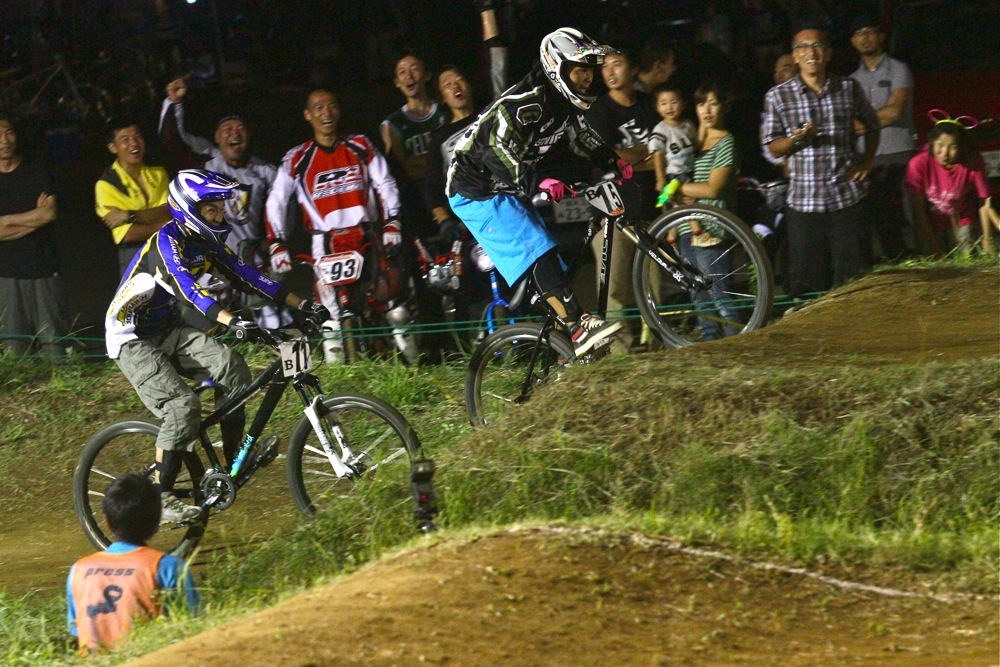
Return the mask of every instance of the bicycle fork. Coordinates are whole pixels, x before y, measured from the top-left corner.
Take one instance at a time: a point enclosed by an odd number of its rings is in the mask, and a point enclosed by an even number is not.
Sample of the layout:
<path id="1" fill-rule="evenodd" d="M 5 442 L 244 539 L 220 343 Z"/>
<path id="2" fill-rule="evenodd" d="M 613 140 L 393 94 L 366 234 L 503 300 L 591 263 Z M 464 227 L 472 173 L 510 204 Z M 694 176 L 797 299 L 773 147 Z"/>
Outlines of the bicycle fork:
<path id="1" fill-rule="evenodd" d="M 532 382 L 534 378 L 534 370 L 536 363 L 538 363 L 543 341 L 548 335 L 548 333 L 555 324 L 555 318 L 552 313 L 548 313 L 539 332 L 539 335 L 533 346 L 531 358 L 527 367 L 525 378 L 521 388 L 521 393 L 512 401 L 516 404 L 521 404 L 526 401 L 532 389 Z M 547 375 L 549 366 L 553 361 L 550 359 L 546 358 L 542 370 L 543 375 Z"/>
<path id="2" fill-rule="evenodd" d="M 305 414 L 312 426 L 334 471 L 338 477 L 349 477 L 357 472 L 347 465 L 344 461 L 354 459 L 354 454 L 350 447 L 340 424 L 334 419 L 331 423 L 324 419 L 329 413 L 322 404 L 323 395 L 316 395 L 304 410 Z M 343 456 L 338 455 L 331 441 L 331 432 Z"/>

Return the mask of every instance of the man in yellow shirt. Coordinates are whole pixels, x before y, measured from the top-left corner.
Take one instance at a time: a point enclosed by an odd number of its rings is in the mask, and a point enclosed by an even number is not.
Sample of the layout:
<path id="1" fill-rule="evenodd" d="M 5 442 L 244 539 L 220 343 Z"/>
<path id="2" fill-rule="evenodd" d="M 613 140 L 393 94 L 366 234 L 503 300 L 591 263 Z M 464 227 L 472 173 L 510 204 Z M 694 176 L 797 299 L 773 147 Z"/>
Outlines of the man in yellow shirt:
<path id="1" fill-rule="evenodd" d="M 111 231 L 118 250 L 120 272 L 124 273 L 136 251 L 164 224 L 171 219 L 167 203 L 168 173 L 161 167 L 152 167 L 144 164 L 145 142 L 139 126 L 129 120 L 112 126 L 109 136 L 108 149 L 116 158 L 100 177 L 95 187 L 96 213 Z"/>

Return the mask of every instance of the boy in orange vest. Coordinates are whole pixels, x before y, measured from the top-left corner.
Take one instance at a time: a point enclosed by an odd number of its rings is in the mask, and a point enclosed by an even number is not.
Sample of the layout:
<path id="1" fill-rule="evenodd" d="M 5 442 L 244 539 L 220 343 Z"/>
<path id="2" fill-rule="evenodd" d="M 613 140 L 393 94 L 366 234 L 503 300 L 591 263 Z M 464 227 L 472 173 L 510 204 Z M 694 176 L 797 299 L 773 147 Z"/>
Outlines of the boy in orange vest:
<path id="1" fill-rule="evenodd" d="M 183 591 L 189 609 L 197 613 L 201 601 L 193 580 L 182 559 L 145 546 L 158 530 L 162 507 L 159 493 L 147 477 L 130 473 L 114 480 L 105 494 L 102 507 L 108 524 L 117 539 L 106 550 L 78 560 L 71 569 L 67 583 L 69 633 L 78 638 L 81 656 L 104 649 L 112 650 L 124 641 L 135 618 L 155 618 L 165 611 L 165 593 Z"/>

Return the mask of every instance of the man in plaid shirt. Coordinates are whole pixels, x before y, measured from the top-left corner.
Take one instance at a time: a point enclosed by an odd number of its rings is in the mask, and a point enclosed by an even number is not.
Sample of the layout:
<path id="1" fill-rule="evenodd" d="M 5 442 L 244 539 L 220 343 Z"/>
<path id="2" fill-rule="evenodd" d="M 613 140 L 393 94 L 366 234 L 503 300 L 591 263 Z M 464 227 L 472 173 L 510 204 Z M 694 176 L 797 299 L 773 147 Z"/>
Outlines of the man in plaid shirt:
<path id="1" fill-rule="evenodd" d="M 828 74 L 828 68 L 833 52 L 825 30 L 808 28 L 797 31 L 793 40 L 793 56 L 800 73 L 766 94 L 760 140 L 774 158 L 787 160 L 790 174 L 787 215 L 790 257 L 794 274 L 790 292 L 796 296 L 815 291 L 824 291 L 857 277 L 867 270 L 860 245 L 866 183 L 878 144 L 880 126 L 876 113 L 855 80 Z M 855 120 L 865 127 L 865 151 L 863 155 L 856 154 Z"/>

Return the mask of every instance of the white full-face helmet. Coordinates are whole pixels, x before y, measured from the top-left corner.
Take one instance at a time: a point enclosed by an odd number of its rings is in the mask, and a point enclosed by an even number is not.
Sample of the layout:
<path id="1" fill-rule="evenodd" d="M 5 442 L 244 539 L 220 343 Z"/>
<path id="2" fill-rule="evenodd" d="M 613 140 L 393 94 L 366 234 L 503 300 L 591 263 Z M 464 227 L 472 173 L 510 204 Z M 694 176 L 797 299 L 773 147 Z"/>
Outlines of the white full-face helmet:
<path id="1" fill-rule="evenodd" d="M 543 71 L 559 92 L 575 106 L 582 110 L 588 110 L 598 95 L 583 94 L 577 91 L 568 78 L 568 70 L 574 66 L 598 68 L 603 64 L 604 57 L 612 49 L 598 43 L 583 33 L 573 28 L 561 28 L 547 35 L 542 41 L 540 47 L 540 58 Z"/>

